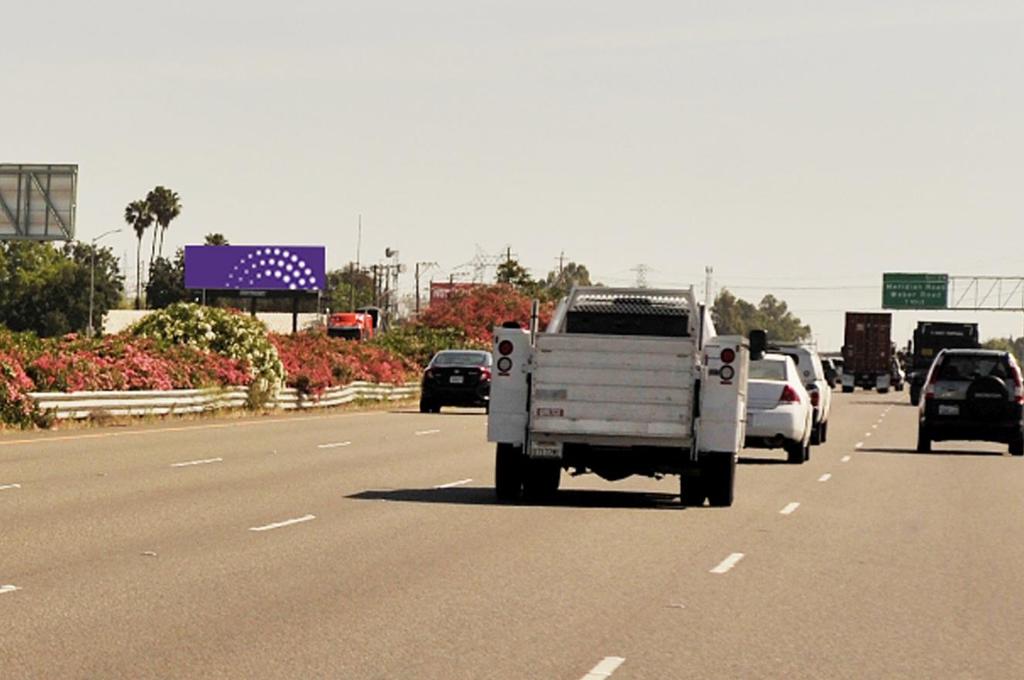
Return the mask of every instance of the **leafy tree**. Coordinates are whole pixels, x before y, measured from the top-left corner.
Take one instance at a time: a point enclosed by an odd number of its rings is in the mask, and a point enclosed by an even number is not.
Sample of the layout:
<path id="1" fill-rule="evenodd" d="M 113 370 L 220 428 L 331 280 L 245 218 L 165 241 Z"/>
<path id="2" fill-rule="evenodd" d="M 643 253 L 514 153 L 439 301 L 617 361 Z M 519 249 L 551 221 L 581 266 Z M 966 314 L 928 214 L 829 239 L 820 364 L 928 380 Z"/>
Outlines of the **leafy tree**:
<path id="1" fill-rule="evenodd" d="M 716 330 L 722 334 L 736 334 L 746 336 L 752 329 L 765 329 L 770 340 L 786 342 L 806 340 L 810 335 L 811 331 L 810 327 L 801 323 L 800 319 L 792 314 L 786 303 L 769 294 L 763 297 L 758 306 L 736 297 L 724 289 L 716 299 L 711 311 Z"/>
<path id="2" fill-rule="evenodd" d="M 137 237 L 136 286 L 136 298 L 135 305 L 136 309 L 141 309 L 141 294 L 142 290 L 141 281 L 141 250 L 143 237 L 146 231 L 153 223 L 155 219 L 150 204 L 144 200 L 136 200 L 126 205 L 124 216 L 125 221 L 135 232 Z"/>
<path id="3" fill-rule="evenodd" d="M 185 287 L 184 282 L 184 249 L 177 249 L 174 260 L 158 257 L 150 268 L 149 279 L 146 286 L 146 293 L 147 305 L 153 309 L 162 309 L 174 303 L 191 301 L 192 297 Z"/>
<path id="4" fill-rule="evenodd" d="M 175 192 L 163 186 L 157 186 L 147 194 L 146 200 L 159 228 L 159 254 L 161 257 L 165 233 L 171 222 L 181 214 L 182 206 L 179 195 Z M 155 246 L 157 235 L 154 231 L 153 241 Z M 154 258 L 151 253 L 151 266 Z"/>
<path id="5" fill-rule="evenodd" d="M 14 331 L 32 331 L 44 337 L 85 331 L 88 325 L 90 278 L 94 246 L 80 242 L 68 243 L 59 249 L 45 243 L 14 242 L 0 245 L 0 321 Z M 96 248 L 95 256 L 94 318 L 101 319 L 109 309 L 116 307 L 123 292 L 124 285 L 117 259 L 109 248 Z"/>
<path id="6" fill-rule="evenodd" d="M 543 284 L 543 295 L 548 299 L 557 300 L 568 295 L 573 286 L 588 286 L 592 285 L 590 274 L 585 265 L 570 262 L 560 271 L 553 271 L 549 272 Z"/>
<path id="7" fill-rule="evenodd" d="M 204 244 L 208 246 L 225 246 L 230 245 L 227 238 L 221 233 L 210 233 L 205 236 Z"/>
<path id="8" fill-rule="evenodd" d="M 532 291 L 536 289 L 537 284 L 530 275 L 527 269 L 514 259 L 509 259 L 497 266 L 496 277 L 498 284 L 509 284 L 519 290 L 526 291 Z"/>
<path id="9" fill-rule="evenodd" d="M 373 305 L 374 301 L 374 279 L 365 269 L 356 269 L 354 263 L 350 263 L 346 267 L 330 271 L 327 275 L 327 289 L 328 307 L 333 311 L 352 310 L 353 296 L 354 292 L 355 308 Z"/>
<path id="10" fill-rule="evenodd" d="M 1020 361 L 1024 361 L 1024 337 L 1014 339 L 1015 338 L 995 338 L 987 340 L 983 344 L 983 348 L 1010 352 Z"/>

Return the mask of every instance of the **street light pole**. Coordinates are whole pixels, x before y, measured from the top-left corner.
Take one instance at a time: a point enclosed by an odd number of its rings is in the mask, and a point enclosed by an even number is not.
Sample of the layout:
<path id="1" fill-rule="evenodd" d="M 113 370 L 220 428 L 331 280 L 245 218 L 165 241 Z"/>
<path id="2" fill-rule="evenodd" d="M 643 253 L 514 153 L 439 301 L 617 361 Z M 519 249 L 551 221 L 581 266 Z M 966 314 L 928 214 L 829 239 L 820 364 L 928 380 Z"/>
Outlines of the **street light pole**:
<path id="1" fill-rule="evenodd" d="M 123 231 L 119 228 L 105 232 L 96 237 L 91 240 L 90 261 L 90 282 L 89 297 L 88 318 L 87 337 L 91 338 L 95 336 L 94 317 L 95 276 L 95 254 L 97 242 L 106 236 Z"/>

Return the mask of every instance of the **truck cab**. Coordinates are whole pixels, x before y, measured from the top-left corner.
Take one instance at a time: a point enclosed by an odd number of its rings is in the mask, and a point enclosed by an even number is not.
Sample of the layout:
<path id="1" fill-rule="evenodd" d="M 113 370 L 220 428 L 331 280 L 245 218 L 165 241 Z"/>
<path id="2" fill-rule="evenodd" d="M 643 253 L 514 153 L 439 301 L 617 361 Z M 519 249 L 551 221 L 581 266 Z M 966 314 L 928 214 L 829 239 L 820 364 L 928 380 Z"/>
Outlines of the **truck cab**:
<path id="1" fill-rule="evenodd" d="M 562 469 L 575 475 L 591 473 L 613 482 L 634 475 L 656 477 L 679 475 L 681 501 L 688 505 L 729 506 L 733 503 L 736 459 L 745 439 L 747 382 L 749 343 L 741 336 L 716 336 L 709 314 L 697 303 L 692 290 L 586 288 L 576 288 L 559 304 L 545 332 L 502 327 L 495 330 L 494 360 L 487 438 L 496 445 L 495 488 L 500 501 L 547 497 L 557 490 Z"/>

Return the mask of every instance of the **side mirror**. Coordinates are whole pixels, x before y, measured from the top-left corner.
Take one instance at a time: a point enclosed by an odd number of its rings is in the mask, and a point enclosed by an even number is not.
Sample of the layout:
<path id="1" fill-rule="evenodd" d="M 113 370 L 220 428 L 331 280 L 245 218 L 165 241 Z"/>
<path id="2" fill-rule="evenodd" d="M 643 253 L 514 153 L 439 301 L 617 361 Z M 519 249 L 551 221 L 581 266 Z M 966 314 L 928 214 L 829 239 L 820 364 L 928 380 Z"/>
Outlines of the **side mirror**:
<path id="1" fill-rule="evenodd" d="M 758 360 L 763 359 L 767 345 L 767 335 L 765 330 L 751 330 L 749 334 L 750 360 Z"/>

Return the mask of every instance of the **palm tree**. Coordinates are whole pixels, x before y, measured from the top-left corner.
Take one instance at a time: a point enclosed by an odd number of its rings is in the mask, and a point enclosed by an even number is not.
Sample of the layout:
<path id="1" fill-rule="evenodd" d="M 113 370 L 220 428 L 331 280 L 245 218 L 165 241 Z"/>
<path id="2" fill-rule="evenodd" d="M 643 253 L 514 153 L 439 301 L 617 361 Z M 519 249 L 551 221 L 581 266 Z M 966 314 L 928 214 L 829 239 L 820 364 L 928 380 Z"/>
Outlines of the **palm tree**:
<path id="1" fill-rule="evenodd" d="M 156 221 L 160 228 L 160 240 L 158 253 L 161 258 L 164 239 L 164 234 L 171 221 L 180 215 L 182 208 L 179 195 L 175 192 L 163 186 L 158 186 L 148 193 L 146 200 L 149 204 Z M 156 235 L 154 231 L 154 251 L 156 247 Z M 151 253 L 151 265 L 154 258 Z"/>
<path id="2" fill-rule="evenodd" d="M 153 212 L 147 200 L 136 200 L 126 205 L 124 216 L 125 222 L 135 231 L 138 240 L 137 249 L 137 264 L 136 273 L 137 277 L 136 294 L 136 309 L 141 309 L 141 250 L 143 237 L 146 230 L 153 224 L 154 218 Z"/>

